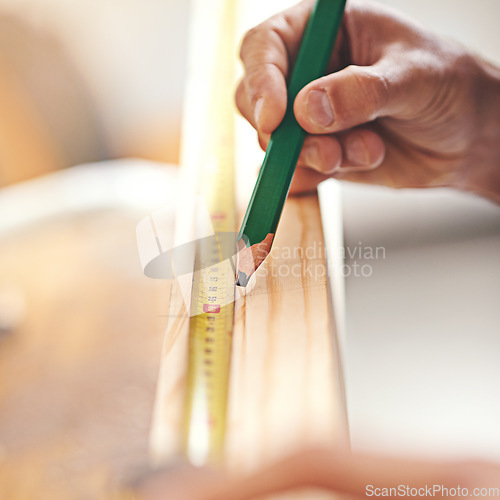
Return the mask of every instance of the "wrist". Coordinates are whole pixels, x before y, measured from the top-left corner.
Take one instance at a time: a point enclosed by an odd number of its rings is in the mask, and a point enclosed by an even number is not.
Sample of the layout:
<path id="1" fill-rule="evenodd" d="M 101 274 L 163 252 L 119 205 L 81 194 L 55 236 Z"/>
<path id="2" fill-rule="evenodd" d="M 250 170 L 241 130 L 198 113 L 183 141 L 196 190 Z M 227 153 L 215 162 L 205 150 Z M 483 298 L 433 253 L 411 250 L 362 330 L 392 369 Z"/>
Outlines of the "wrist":
<path id="1" fill-rule="evenodd" d="M 477 70 L 477 75 L 474 96 L 477 108 L 478 118 L 477 124 L 478 128 L 476 139 L 471 147 L 471 154 L 468 163 L 464 168 L 464 173 L 459 188 L 468 191 L 473 192 L 500 204 L 500 68 L 477 57 L 475 63 Z"/>

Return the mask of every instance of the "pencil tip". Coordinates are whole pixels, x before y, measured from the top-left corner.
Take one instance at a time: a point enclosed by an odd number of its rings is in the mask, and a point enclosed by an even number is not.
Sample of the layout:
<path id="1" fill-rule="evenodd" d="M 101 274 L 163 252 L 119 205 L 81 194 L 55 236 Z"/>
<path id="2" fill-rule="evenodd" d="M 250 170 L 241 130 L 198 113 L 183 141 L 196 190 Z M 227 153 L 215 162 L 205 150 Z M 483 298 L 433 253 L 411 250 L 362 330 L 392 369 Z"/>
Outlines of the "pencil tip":
<path id="1" fill-rule="evenodd" d="M 237 279 L 236 284 L 240 286 L 246 287 L 252 275 L 262 263 L 270 251 L 272 243 L 275 234 L 270 232 L 262 242 L 247 247 L 242 239 L 239 240 L 240 245 L 237 257 Z"/>
<path id="2" fill-rule="evenodd" d="M 243 272 L 242 271 L 238 271 L 238 275 L 237 277 L 236 284 L 239 286 L 246 287 L 248 283 L 249 279 L 249 277 Z"/>

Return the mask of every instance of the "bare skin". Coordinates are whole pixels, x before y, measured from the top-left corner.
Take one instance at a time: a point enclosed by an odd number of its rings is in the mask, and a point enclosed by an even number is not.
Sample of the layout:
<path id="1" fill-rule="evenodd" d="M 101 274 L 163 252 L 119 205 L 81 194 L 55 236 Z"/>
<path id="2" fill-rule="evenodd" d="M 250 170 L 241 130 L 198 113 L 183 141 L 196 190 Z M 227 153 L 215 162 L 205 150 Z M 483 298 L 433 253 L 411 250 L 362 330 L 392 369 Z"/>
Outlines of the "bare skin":
<path id="1" fill-rule="evenodd" d="M 403 15 L 384 6 L 361 0 L 350 0 L 347 5 L 343 23 L 330 64 L 330 74 L 307 85 L 297 96 L 294 109 L 298 122 L 308 133 L 292 187 L 292 192 L 310 191 L 321 181 L 329 177 L 393 187 L 424 187 L 447 186 L 474 192 L 500 202 L 500 70 L 471 54 L 458 43 L 437 36 Z M 293 61 L 313 0 L 305 0 L 296 6 L 269 19 L 249 32 L 242 43 L 241 52 L 245 75 L 237 90 L 236 101 L 240 112 L 257 130 L 261 146 L 265 149 L 271 133 L 284 117 L 286 102 L 286 78 L 290 69 L 289 55 Z"/>
<path id="2" fill-rule="evenodd" d="M 480 497 L 498 496 L 500 492 L 500 465 L 477 461 L 461 462 L 450 462 L 407 460 L 397 457 L 354 455 L 345 450 L 333 449 L 313 449 L 303 451 L 247 477 L 234 477 L 206 469 L 187 468 L 166 470 L 143 482 L 138 488 L 140 500 L 160 500 L 174 498 L 178 500 L 244 500 L 259 499 L 266 495 L 309 488 L 317 488 L 345 494 L 352 498 L 366 498 L 366 493 L 377 488 L 397 488 L 401 486 L 418 489 L 407 497 L 420 498 L 432 496 L 424 489 L 439 487 L 434 493 L 434 498 L 447 498 L 444 488 L 461 488 L 461 496 L 473 496 L 475 488 L 493 488 Z M 368 484 L 373 488 L 367 490 Z"/>
<path id="3" fill-rule="evenodd" d="M 364 0 L 349 0 L 343 23 L 330 65 L 330 74 L 306 86 L 296 98 L 294 109 L 298 122 L 308 133 L 292 186 L 292 192 L 307 192 L 328 177 L 393 187 L 425 187 L 447 186 L 475 193 L 500 203 L 500 69 L 472 54 L 456 42 L 438 37 L 410 19 L 386 7 Z M 467 461 L 451 462 L 416 461 L 397 457 L 358 455 L 339 449 L 315 449 L 303 451 L 248 477 L 233 477 L 204 469 L 187 468 L 180 475 L 171 470 L 143 481 L 139 489 L 144 500 L 175 498 L 179 500 L 244 500 L 257 499 L 269 494 L 315 487 L 346 494 L 355 498 L 365 497 L 367 484 L 376 487 L 396 487 L 401 484 L 416 488 L 437 485 L 467 488 L 472 497 L 474 488 L 500 488 L 500 464 Z M 271 134 L 283 118 L 286 105 L 286 82 L 313 0 L 305 0 L 294 7 L 269 19 L 249 32 L 243 41 L 241 55 L 246 74 L 237 89 L 236 100 L 241 113 L 256 128 L 261 146 L 265 149 Z M 500 489 L 489 496 L 500 495 Z M 434 497 L 443 498 L 439 491 Z"/>

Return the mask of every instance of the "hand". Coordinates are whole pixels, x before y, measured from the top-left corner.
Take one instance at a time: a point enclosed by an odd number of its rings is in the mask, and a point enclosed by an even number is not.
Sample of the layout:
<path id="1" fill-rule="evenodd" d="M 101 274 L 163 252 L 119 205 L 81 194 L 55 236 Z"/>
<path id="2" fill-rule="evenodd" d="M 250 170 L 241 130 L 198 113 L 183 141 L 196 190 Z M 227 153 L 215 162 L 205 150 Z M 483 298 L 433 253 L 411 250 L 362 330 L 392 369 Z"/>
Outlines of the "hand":
<path id="1" fill-rule="evenodd" d="M 423 187 L 446 186 L 470 190 L 500 202 L 500 70 L 472 55 L 457 43 L 438 37 L 413 21 L 386 7 L 367 1 L 349 0 L 326 76 L 312 82 L 299 93 L 293 106 L 298 123 L 308 132 L 292 186 L 293 192 L 310 190 L 327 177 L 396 187 Z M 291 69 L 313 1 L 305 1 L 269 19 L 249 32 L 242 43 L 241 53 L 245 74 L 236 91 L 236 102 L 241 113 L 257 130 L 261 146 L 265 150 L 271 133 L 283 118 L 286 107 L 286 79 Z"/>
<path id="2" fill-rule="evenodd" d="M 352 455 L 346 451 L 331 449 L 315 449 L 301 452 L 245 478 L 233 478 L 203 469 L 186 468 L 169 470 L 143 482 L 139 490 L 141 500 L 157 500 L 174 498 L 178 500 L 248 500 L 261 498 L 265 495 L 308 488 L 318 488 L 345 494 L 355 498 L 376 497 L 377 488 L 403 488 L 408 498 L 423 497 L 448 498 L 454 496 L 498 497 L 500 493 L 500 465 L 483 462 L 439 462 L 408 460 L 380 456 Z M 460 487 L 460 495 L 455 491 Z"/>

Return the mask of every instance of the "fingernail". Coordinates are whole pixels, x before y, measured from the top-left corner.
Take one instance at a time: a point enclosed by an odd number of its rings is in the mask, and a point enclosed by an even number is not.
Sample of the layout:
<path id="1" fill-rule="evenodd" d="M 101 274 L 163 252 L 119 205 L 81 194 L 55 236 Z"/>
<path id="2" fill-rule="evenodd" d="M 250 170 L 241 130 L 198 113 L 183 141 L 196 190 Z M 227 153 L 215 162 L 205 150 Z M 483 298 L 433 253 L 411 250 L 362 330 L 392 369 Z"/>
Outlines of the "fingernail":
<path id="1" fill-rule="evenodd" d="M 256 102 L 254 109 L 254 117 L 257 128 L 259 128 L 259 120 L 262 108 L 264 102 L 264 98 L 262 97 L 260 97 Z"/>
<path id="2" fill-rule="evenodd" d="M 326 92 L 319 90 L 313 90 L 308 93 L 307 102 L 307 107 L 311 120 L 323 127 L 329 127 L 334 121 L 335 116 L 333 108 Z"/>
<path id="3" fill-rule="evenodd" d="M 370 158 L 369 153 L 363 140 L 359 137 L 355 136 L 350 139 L 348 143 L 347 152 L 347 159 L 351 162 L 357 165 L 370 165 Z"/>
<path id="4" fill-rule="evenodd" d="M 320 160 L 318 145 L 314 142 L 308 142 L 304 147 L 302 152 L 303 156 L 303 160 L 306 165 L 312 167 L 319 166 Z"/>

